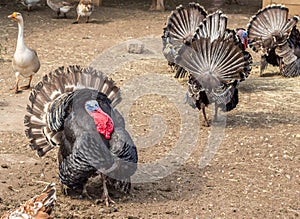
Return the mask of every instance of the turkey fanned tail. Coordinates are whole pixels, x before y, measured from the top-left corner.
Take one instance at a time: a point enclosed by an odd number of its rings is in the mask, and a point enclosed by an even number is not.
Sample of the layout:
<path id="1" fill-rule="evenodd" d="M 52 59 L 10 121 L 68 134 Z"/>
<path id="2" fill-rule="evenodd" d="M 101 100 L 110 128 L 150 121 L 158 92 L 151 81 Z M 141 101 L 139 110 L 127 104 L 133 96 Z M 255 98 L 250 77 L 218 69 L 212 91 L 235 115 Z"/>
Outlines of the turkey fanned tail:
<path id="1" fill-rule="evenodd" d="M 247 52 L 243 50 L 235 43 L 231 41 L 227 40 L 220 39 L 216 40 L 211 43 L 210 38 L 204 38 L 193 41 L 193 47 L 185 46 L 182 47 L 175 61 L 178 65 L 182 66 L 193 74 L 199 77 L 200 81 L 202 85 L 205 89 L 210 90 L 214 89 L 218 87 L 223 83 L 229 82 L 233 80 L 242 80 L 246 77 L 244 72 L 250 72 L 251 68 L 251 56 Z"/>
<path id="2" fill-rule="evenodd" d="M 261 51 L 263 52 L 261 64 L 261 73 L 265 69 L 267 62 L 273 65 L 277 65 L 280 67 L 280 71 L 283 76 L 290 77 L 300 76 L 299 57 L 300 50 L 297 50 L 295 46 L 296 44 L 297 32 L 296 25 L 299 19 L 296 15 L 289 19 L 289 12 L 288 8 L 280 4 L 272 4 L 258 11 L 250 20 L 248 27 L 249 46 L 256 52 Z"/>
<path id="3" fill-rule="evenodd" d="M 250 73 L 252 60 L 250 54 L 242 49 L 239 45 L 229 40 L 218 39 L 211 43 L 210 38 L 204 38 L 193 41 L 193 47 L 184 46 L 179 52 L 179 54 L 176 58 L 176 63 L 191 72 L 200 84 L 199 85 L 205 92 L 208 98 L 209 102 L 216 102 L 225 111 L 233 109 L 236 105 L 230 107 L 228 104 L 232 101 L 232 97 L 237 94 L 236 88 L 237 84 L 237 81 L 243 81 L 248 75 Z"/>
<path id="4" fill-rule="evenodd" d="M 200 23 L 200 24 L 197 28 L 194 37 L 194 39 L 205 38 L 210 38 L 211 42 L 219 38 L 224 37 L 225 33 L 227 29 L 227 17 L 219 10 L 209 15 Z"/>
<path id="5" fill-rule="evenodd" d="M 43 156 L 50 150 L 56 146 L 59 146 L 61 137 L 60 131 L 63 125 L 67 107 L 70 103 L 72 92 L 85 87 L 104 93 L 111 101 L 111 105 L 114 106 L 121 101 L 119 90 L 116 86 L 113 85 L 113 81 L 109 79 L 101 73 L 91 68 L 87 68 L 83 69 L 78 66 L 70 66 L 67 68 L 61 67 L 50 73 L 44 76 L 42 80 L 35 86 L 29 96 L 30 104 L 27 105 L 27 111 L 29 114 L 25 115 L 24 122 L 26 127 L 25 134 L 30 141 L 30 145 L 33 150 L 36 150 L 39 156 Z"/>
<path id="6" fill-rule="evenodd" d="M 254 48 L 252 49 L 257 50 L 265 48 L 271 48 L 278 45 L 283 43 L 287 40 L 292 29 L 297 23 L 299 19 L 297 16 L 292 17 L 292 19 L 288 19 L 288 8 L 283 5 L 277 5 L 273 4 L 266 7 L 258 11 L 256 15 L 252 16 L 248 25 L 248 30 L 249 46 Z"/>
<path id="7" fill-rule="evenodd" d="M 197 3 L 189 3 L 188 7 L 179 6 L 168 16 L 166 26 L 165 25 L 162 38 L 163 46 L 163 53 L 168 62 L 169 66 L 174 67 L 175 74 L 174 78 L 181 78 L 185 77 L 188 73 L 183 67 L 177 66 L 174 62 L 175 57 L 180 48 L 182 44 L 191 44 L 193 38 L 196 30 L 199 25 L 203 20 L 206 17 L 207 13 L 203 7 Z"/>

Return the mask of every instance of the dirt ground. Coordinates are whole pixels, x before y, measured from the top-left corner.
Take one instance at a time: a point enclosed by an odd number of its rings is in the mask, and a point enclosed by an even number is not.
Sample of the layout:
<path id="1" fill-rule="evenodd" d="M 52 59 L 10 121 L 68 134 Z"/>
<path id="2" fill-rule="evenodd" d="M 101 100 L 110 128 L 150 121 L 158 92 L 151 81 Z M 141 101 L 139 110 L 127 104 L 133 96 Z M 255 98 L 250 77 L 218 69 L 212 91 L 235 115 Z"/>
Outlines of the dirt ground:
<path id="1" fill-rule="evenodd" d="M 28 46 L 37 50 L 41 61 L 41 68 L 33 80 L 35 85 L 43 75 L 61 66 L 75 65 L 88 66 L 92 63 L 96 66 L 108 72 L 124 92 L 122 105 L 123 112 L 128 112 L 126 119 L 129 130 L 136 142 L 139 154 L 139 165 L 158 163 L 163 158 L 176 168 L 171 170 L 160 171 L 164 165 L 158 165 L 158 176 L 152 180 L 137 176 L 130 195 L 114 195 L 115 204 L 108 207 L 98 200 L 101 196 L 101 189 L 96 190 L 99 183 L 95 178 L 90 184 L 90 190 L 95 200 L 71 198 L 62 194 L 58 185 L 57 203 L 52 214 L 54 218 L 242 218 L 300 218 L 300 78 L 284 78 L 277 75 L 278 69 L 269 67 L 265 73 L 265 77 L 259 77 L 259 55 L 252 52 L 254 64 L 250 77 L 240 85 L 240 101 L 237 108 L 223 116 L 226 122 L 215 124 L 208 128 L 202 126 L 203 118 L 198 112 L 187 105 L 183 105 L 186 85 L 185 80 L 176 81 L 160 51 L 160 38 L 165 21 L 171 10 L 181 2 L 176 0 L 166 1 L 166 12 L 149 12 L 150 0 L 133 1 L 127 0 L 104 1 L 104 5 L 96 9 L 92 16 L 92 22 L 87 24 L 82 21 L 74 26 L 75 11 L 71 12 L 68 19 L 55 19 L 55 13 L 45 6 L 27 13 L 21 5 L 0 6 L 0 41 L 1 47 L 0 66 L 0 212 L 13 208 L 41 191 L 47 182 L 54 182 L 59 185 L 56 149 L 40 159 L 30 148 L 24 133 L 23 117 L 26 112 L 29 90 L 15 95 L 8 89 L 14 85 L 15 79 L 11 64 L 11 59 L 15 49 L 17 34 L 17 24 L 7 19 L 8 15 L 14 11 L 22 12 L 25 22 L 25 40 Z M 226 5 L 221 9 L 228 15 L 230 28 L 246 27 L 249 19 L 260 7 L 261 1 L 246 0 L 244 6 Z M 140 39 L 145 42 L 145 54 L 133 57 L 122 50 L 125 40 Z M 211 7 L 209 0 L 200 2 L 209 12 Z M 208 116 L 212 119 L 212 108 L 208 108 Z M 180 139 L 185 132 L 183 144 Z M 203 162 L 204 156 L 210 163 Z M 22 79 L 21 84 L 28 82 Z M 175 155 L 168 157 L 173 151 Z"/>

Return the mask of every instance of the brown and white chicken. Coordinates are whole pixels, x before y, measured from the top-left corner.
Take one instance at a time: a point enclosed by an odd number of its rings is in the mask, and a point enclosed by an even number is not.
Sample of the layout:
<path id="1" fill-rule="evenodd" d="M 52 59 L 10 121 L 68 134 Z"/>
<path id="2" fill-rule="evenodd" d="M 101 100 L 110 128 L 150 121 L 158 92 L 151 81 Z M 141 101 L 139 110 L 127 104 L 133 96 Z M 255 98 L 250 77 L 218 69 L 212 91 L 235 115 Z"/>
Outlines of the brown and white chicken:
<path id="1" fill-rule="evenodd" d="M 50 215 L 55 203 L 56 199 L 56 190 L 55 185 L 56 184 L 52 183 L 48 185 L 47 185 L 45 189 L 43 190 L 41 194 L 37 195 L 32 198 L 28 200 L 23 204 L 17 208 L 6 212 L 2 215 L 0 219 L 48 219 L 52 218 Z"/>
<path id="2" fill-rule="evenodd" d="M 77 24 L 78 23 L 81 16 L 86 17 L 86 23 L 90 22 L 89 21 L 89 19 L 94 10 L 94 5 L 92 0 L 80 0 L 79 4 L 78 4 L 76 9 L 77 13 L 77 18 L 75 22 L 73 22 L 73 24 Z"/>

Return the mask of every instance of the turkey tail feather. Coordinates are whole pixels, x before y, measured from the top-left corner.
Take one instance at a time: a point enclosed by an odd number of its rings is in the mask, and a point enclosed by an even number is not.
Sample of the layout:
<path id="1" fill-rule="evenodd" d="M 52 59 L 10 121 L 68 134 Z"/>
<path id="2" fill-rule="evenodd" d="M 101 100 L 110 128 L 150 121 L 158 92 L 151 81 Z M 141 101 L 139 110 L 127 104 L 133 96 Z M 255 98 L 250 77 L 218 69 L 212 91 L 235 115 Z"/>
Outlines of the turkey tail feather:
<path id="1" fill-rule="evenodd" d="M 121 100 L 119 88 L 115 86 L 114 82 L 101 72 L 90 68 L 82 68 L 78 66 L 69 66 L 68 68 L 60 67 L 54 71 L 44 76 L 42 80 L 34 87 L 30 94 L 27 109 L 28 114 L 24 118 L 24 124 L 26 127 L 25 133 L 30 143 L 31 148 L 37 151 L 38 155 L 42 156 L 55 147 L 60 145 L 61 131 L 63 126 L 67 108 L 72 100 L 72 96 L 74 91 L 84 88 L 88 88 L 105 94 L 109 99 L 113 107 L 117 105 Z"/>
<path id="2" fill-rule="evenodd" d="M 173 65 L 176 72 L 174 78 L 180 78 L 185 77 L 188 73 L 181 67 L 176 65 L 174 62 L 175 57 L 182 44 L 191 44 L 196 30 L 205 17 L 206 17 L 207 13 L 203 7 L 197 3 L 189 3 L 187 7 L 179 6 L 168 16 L 166 26 L 163 28 L 164 32 L 162 37 L 163 47 L 163 53 L 165 57 L 168 61 L 168 64 L 172 67 Z"/>
<path id="3" fill-rule="evenodd" d="M 204 38 L 208 38 L 208 37 L 213 41 L 221 37 L 223 37 L 227 28 L 227 17 L 219 10 L 209 15 L 208 15 L 198 27 L 196 30 L 196 34 L 194 36 L 195 39 Z"/>
<path id="4" fill-rule="evenodd" d="M 185 8 L 181 5 L 176 8 L 176 10 L 172 11 L 172 12 L 168 18 L 168 21 L 166 29 L 168 30 L 169 34 L 172 39 L 181 41 L 182 43 L 189 42 L 191 41 L 195 31 L 204 18 L 206 17 L 207 13 L 203 7 L 197 3 L 189 3 L 188 7 L 186 8 Z"/>
<path id="5" fill-rule="evenodd" d="M 252 61 L 250 54 L 241 49 L 237 44 L 229 40 L 218 39 L 211 43 L 210 38 L 202 38 L 204 39 L 195 40 L 193 43 L 193 47 L 183 46 L 175 60 L 176 64 L 182 66 L 193 74 L 199 77 L 203 77 L 204 81 L 214 81 L 218 84 L 205 85 L 201 85 L 208 88 L 204 86 L 213 86 L 208 89 L 212 89 L 215 85 L 216 86 L 221 82 L 225 83 L 234 80 L 243 80 L 246 76 L 244 72 L 246 68 L 249 74 L 251 69 L 251 65 Z"/>
<path id="6" fill-rule="evenodd" d="M 279 4 L 272 4 L 258 11 L 256 15 L 252 16 L 248 25 L 248 30 L 249 46 L 255 51 L 261 48 L 270 48 L 276 46 L 285 42 L 289 36 L 290 32 L 297 23 L 299 19 L 296 15 L 292 19 L 288 19 L 288 12 L 289 12 L 288 8 L 283 5 Z"/>

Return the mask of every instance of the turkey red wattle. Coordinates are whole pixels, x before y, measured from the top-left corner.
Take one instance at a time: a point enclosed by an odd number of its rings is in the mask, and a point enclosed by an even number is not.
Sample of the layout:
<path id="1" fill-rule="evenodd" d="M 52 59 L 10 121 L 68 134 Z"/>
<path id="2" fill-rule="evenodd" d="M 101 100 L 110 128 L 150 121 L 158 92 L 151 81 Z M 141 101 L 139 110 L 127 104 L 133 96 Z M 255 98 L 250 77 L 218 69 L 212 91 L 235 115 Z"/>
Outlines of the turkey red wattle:
<path id="1" fill-rule="evenodd" d="M 113 120 L 107 114 L 100 109 L 102 108 L 99 108 L 89 113 L 94 119 L 95 124 L 98 132 L 104 136 L 106 140 L 111 138 L 112 131 L 113 133 L 114 127 Z"/>

